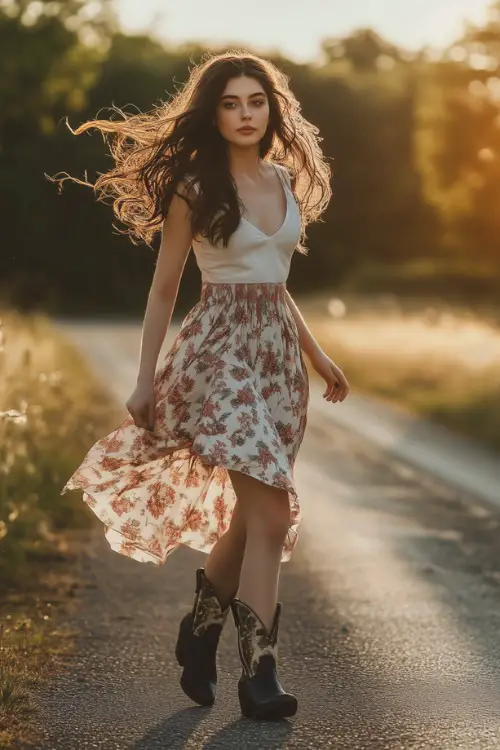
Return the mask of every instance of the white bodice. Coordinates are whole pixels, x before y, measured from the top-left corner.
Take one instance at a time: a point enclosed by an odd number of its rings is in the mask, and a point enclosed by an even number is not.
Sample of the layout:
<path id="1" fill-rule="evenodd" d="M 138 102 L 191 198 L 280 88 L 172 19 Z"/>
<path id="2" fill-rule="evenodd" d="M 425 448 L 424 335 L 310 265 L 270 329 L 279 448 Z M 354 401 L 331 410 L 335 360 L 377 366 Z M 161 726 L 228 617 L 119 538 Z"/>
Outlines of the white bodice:
<path id="1" fill-rule="evenodd" d="M 194 238 L 192 245 L 197 264 L 201 272 L 202 282 L 217 283 L 269 283 L 286 282 L 289 273 L 292 255 L 299 241 L 301 225 L 299 209 L 291 188 L 290 177 L 286 168 L 280 165 L 273 164 L 280 178 L 286 199 L 286 211 L 285 218 L 280 228 L 272 235 L 267 235 L 246 219 L 241 217 L 239 226 L 231 236 L 227 248 L 220 243 L 212 246 L 207 238 Z"/>

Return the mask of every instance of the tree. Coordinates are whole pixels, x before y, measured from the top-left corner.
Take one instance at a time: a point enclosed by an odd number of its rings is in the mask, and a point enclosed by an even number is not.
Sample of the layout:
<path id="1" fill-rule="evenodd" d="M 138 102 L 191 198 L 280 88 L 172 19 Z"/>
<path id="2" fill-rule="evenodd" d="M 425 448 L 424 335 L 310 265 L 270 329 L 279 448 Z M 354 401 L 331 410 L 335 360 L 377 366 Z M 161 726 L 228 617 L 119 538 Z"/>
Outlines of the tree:
<path id="1" fill-rule="evenodd" d="M 0 188 L 2 195 L 2 226 L 4 248 L 0 260 L 0 276 L 12 295 L 15 284 L 26 289 L 24 298 L 31 296 L 35 304 L 50 288 L 50 263 L 40 250 L 46 235 L 52 235 L 51 216 L 46 207 L 51 188 L 43 175 L 51 170 L 52 153 L 62 147 L 52 137 L 66 114 L 84 109 L 88 92 L 98 76 L 103 57 L 106 53 L 106 40 L 114 25 L 110 0 L 93 3 L 94 12 L 90 14 L 85 0 L 74 0 L 34 2 L 27 0 L 0 0 L 0 93 L 2 116 L 0 128 Z"/>
<path id="2" fill-rule="evenodd" d="M 332 62 L 341 59 L 348 61 L 353 71 L 358 72 L 372 72 L 385 67 L 390 67 L 397 62 L 401 63 L 407 58 L 397 46 L 383 39 L 377 32 L 370 28 L 357 30 L 345 37 L 331 37 L 323 40 L 321 48 L 327 61 Z"/>
<path id="3" fill-rule="evenodd" d="M 450 46 L 441 60 L 429 65 L 420 83 L 421 97 L 419 136 L 420 158 L 427 199 L 437 208 L 441 217 L 443 244 L 451 261 L 462 267 L 467 274 L 481 277 L 490 283 L 493 277 L 500 281 L 500 215 L 498 211 L 500 196 L 500 4 L 496 2 L 491 7 L 489 18 L 484 26 L 469 25 L 463 36 Z"/>

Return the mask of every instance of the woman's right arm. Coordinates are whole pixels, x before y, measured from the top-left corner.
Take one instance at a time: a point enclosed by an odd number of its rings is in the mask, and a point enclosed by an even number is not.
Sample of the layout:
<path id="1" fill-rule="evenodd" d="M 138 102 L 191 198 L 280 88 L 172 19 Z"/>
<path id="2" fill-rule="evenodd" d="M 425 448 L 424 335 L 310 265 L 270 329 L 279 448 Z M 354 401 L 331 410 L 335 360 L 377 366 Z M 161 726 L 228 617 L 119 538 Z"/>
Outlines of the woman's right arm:
<path id="1" fill-rule="evenodd" d="M 180 282 L 192 241 L 192 236 L 189 207 L 184 199 L 174 195 L 162 227 L 161 245 L 149 294 L 143 324 L 141 340 L 139 370 L 137 380 L 138 385 L 152 385 L 159 353 L 170 324 L 178 292 Z"/>

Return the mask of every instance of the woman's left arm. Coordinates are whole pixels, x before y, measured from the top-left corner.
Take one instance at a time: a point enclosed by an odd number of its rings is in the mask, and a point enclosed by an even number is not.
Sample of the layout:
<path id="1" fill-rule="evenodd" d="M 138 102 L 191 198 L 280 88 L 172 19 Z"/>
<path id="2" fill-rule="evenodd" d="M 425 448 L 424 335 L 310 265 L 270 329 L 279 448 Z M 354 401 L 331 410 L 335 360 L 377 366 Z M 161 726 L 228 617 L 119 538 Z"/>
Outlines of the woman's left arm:
<path id="1" fill-rule="evenodd" d="M 286 290 L 286 297 L 288 305 L 295 321 L 298 329 L 300 346 L 303 351 L 313 363 L 315 356 L 323 353 L 318 343 L 309 329 L 299 309 L 295 303 L 288 290 Z"/>
<path id="2" fill-rule="evenodd" d="M 325 354 L 309 329 L 299 309 L 287 289 L 286 291 L 286 298 L 288 306 L 296 323 L 299 336 L 299 343 L 302 350 L 308 357 L 314 369 L 325 381 L 327 385 L 327 389 L 323 395 L 327 400 L 332 402 L 343 401 L 349 391 L 349 385 L 347 380 L 341 369 Z"/>

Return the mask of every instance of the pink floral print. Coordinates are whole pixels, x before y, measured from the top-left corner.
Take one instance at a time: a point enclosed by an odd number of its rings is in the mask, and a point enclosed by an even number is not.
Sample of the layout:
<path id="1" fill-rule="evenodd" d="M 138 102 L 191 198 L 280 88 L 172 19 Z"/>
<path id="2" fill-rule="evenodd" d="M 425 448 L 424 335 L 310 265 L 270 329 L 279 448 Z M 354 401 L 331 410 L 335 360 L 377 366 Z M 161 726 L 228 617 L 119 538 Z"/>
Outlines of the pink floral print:
<path id="1" fill-rule="evenodd" d="M 294 463 L 306 429 L 309 388 L 308 374 L 300 348 L 296 323 L 286 302 L 286 283 L 202 283 L 200 299 L 184 318 L 180 330 L 155 375 L 156 412 L 154 432 L 137 427 L 128 415 L 115 430 L 95 443 L 61 492 L 82 489 L 83 499 L 105 526 L 105 536 L 112 550 L 141 562 L 163 563 L 180 544 L 208 553 L 228 528 L 236 499 L 227 469 L 235 469 L 288 492 L 292 519 L 282 554 L 282 561 L 288 560 L 296 543 L 301 511 L 293 477 Z"/>

